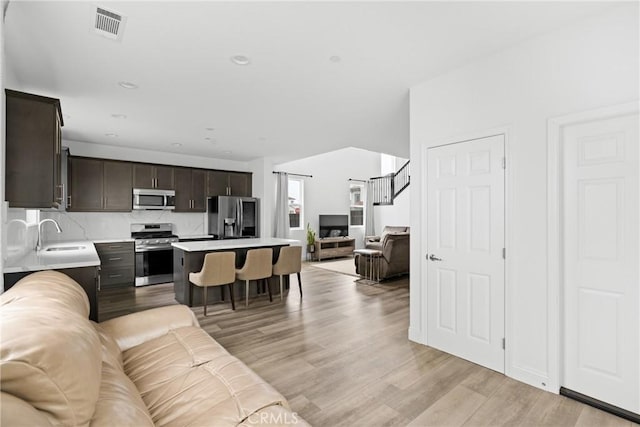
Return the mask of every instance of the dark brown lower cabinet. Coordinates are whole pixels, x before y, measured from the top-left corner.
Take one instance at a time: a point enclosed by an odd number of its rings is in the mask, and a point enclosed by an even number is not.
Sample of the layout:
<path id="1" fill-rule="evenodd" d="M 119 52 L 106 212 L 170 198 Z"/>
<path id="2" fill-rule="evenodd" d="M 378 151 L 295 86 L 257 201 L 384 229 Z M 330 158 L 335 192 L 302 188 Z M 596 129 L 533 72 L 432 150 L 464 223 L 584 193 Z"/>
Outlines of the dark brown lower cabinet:
<path id="1" fill-rule="evenodd" d="M 99 243 L 95 243 L 95 247 L 101 262 L 100 280 L 101 288 L 105 289 L 117 287 L 135 286 L 135 257 L 134 242 L 124 242 Z"/>

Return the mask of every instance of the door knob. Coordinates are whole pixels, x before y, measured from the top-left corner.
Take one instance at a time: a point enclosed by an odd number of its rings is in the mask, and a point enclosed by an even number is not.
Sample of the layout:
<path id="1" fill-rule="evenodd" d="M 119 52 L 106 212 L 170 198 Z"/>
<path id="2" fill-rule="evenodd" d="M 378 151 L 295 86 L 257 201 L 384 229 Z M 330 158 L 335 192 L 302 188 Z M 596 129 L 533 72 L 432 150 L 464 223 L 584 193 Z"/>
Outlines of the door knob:
<path id="1" fill-rule="evenodd" d="M 428 257 L 429 260 L 434 261 L 442 261 L 442 259 L 437 257 L 432 254 Z"/>

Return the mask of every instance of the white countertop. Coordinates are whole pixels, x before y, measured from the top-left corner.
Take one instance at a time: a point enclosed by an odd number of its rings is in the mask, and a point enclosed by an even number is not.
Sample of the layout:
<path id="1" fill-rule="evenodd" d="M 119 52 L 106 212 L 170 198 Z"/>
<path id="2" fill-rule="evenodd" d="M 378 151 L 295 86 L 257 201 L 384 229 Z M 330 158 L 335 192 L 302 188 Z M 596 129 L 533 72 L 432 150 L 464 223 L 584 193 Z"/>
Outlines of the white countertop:
<path id="1" fill-rule="evenodd" d="M 271 238 L 249 238 L 245 239 L 214 240 L 208 241 L 184 242 L 172 243 L 173 247 L 189 252 L 212 251 L 238 249 L 275 246 L 300 245 L 300 241 L 291 239 Z"/>
<path id="2" fill-rule="evenodd" d="M 101 239 L 93 240 L 93 243 L 100 244 L 116 243 L 123 242 L 133 242 L 136 240 L 132 238 L 113 238 L 111 239 Z"/>
<path id="3" fill-rule="evenodd" d="M 178 238 L 181 239 L 213 239 L 213 235 L 178 235 Z"/>
<path id="4" fill-rule="evenodd" d="M 41 251 L 37 251 L 33 250 L 22 257 L 14 260 L 7 260 L 4 266 L 4 273 L 26 272 L 55 269 L 76 268 L 83 267 L 100 266 L 100 260 L 92 241 L 62 241 L 46 245 Z M 84 246 L 84 249 L 63 251 L 47 251 L 46 248 L 57 247 L 72 247 L 74 246 Z"/>

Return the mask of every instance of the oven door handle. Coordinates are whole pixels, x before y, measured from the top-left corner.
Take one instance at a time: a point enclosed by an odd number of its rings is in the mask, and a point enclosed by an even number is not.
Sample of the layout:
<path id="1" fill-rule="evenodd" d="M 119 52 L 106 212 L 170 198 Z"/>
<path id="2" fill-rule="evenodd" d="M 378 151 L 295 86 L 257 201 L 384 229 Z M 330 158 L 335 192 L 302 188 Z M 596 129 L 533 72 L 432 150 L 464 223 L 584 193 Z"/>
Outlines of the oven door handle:
<path id="1" fill-rule="evenodd" d="M 136 253 L 141 252 L 158 251 L 165 250 L 171 250 L 172 246 L 171 245 L 167 246 L 162 245 L 164 246 L 141 246 L 135 247 L 135 251 Z"/>

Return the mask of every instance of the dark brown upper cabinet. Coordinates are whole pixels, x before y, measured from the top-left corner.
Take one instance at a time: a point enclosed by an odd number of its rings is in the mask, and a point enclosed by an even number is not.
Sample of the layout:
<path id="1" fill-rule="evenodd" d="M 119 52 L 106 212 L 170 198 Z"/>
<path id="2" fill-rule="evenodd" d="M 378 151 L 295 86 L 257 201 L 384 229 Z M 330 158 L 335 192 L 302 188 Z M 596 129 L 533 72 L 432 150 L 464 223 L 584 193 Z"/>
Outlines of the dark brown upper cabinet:
<path id="1" fill-rule="evenodd" d="M 9 207 L 32 208 L 58 208 L 62 201 L 63 189 L 61 179 L 61 129 L 63 123 L 60 100 L 6 89 L 6 141 L 5 200 L 9 202 Z"/>
<path id="2" fill-rule="evenodd" d="M 206 181 L 206 171 L 201 169 L 196 169 L 177 167 L 174 169 L 175 177 L 175 212 L 206 212 L 206 199 L 205 195 Z"/>
<path id="3" fill-rule="evenodd" d="M 158 189 L 171 190 L 175 189 L 174 174 L 174 168 L 171 166 L 167 166 L 138 163 L 134 163 L 133 170 L 133 188 Z"/>
<path id="4" fill-rule="evenodd" d="M 70 185 L 67 206 L 67 211 L 78 212 L 132 211 L 132 181 L 133 169 L 131 163 L 126 162 L 69 156 L 69 181 Z"/>
<path id="5" fill-rule="evenodd" d="M 248 197 L 252 195 L 252 175 L 250 173 L 211 170 L 207 174 L 207 197 L 220 196 L 246 196 Z"/>

